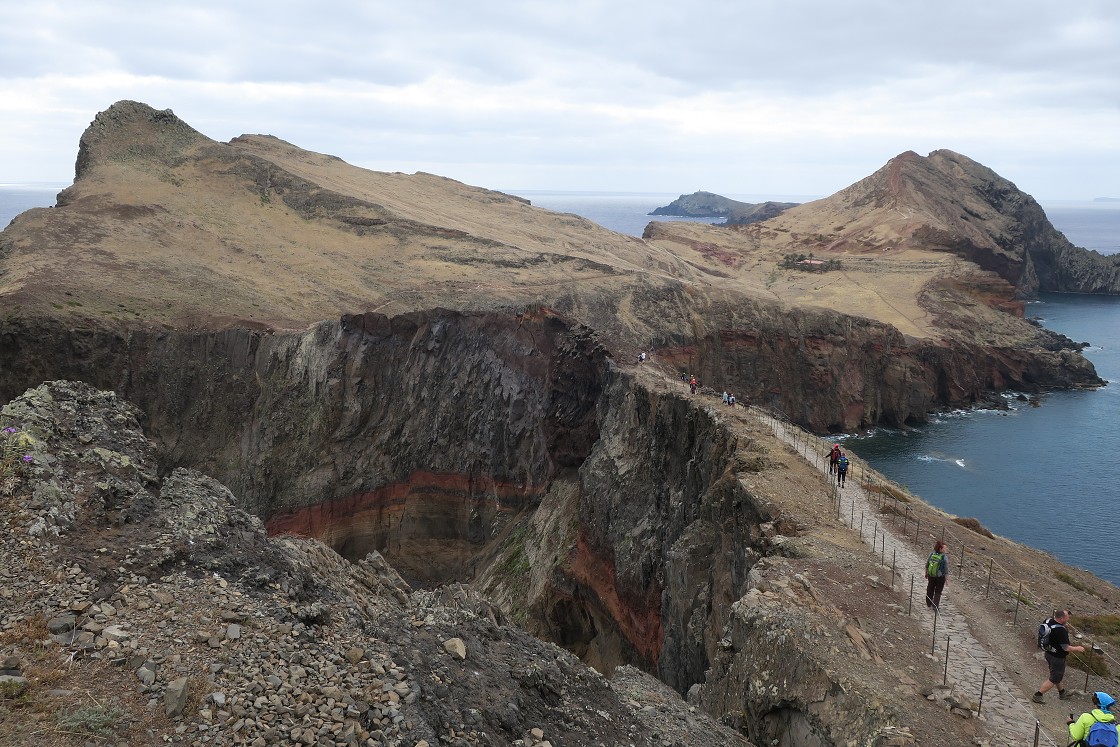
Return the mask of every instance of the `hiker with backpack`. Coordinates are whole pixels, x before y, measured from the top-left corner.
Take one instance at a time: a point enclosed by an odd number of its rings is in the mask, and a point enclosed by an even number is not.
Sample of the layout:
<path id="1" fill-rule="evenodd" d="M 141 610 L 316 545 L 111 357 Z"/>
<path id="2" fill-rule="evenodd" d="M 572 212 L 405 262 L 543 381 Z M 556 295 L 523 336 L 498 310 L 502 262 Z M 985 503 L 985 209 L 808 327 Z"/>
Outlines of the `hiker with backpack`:
<path id="1" fill-rule="evenodd" d="M 948 545 L 942 540 L 938 540 L 934 545 L 933 550 L 928 557 L 926 567 L 927 588 L 925 597 L 926 605 L 939 611 L 940 600 L 948 576 L 949 560 L 946 550 Z"/>
<path id="2" fill-rule="evenodd" d="M 1117 747 L 1120 742 L 1120 738 L 1114 716 L 1109 709 L 1117 701 L 1104 692 L 1094 692 L 1093 697 L 1094 709 L 1083 714 L 1075 720 L 1071 715 L 1067 722 L 1072 745 L 1081 745 L 1085 747 Z"/>
<path id="3" fill-rule="evenodd" d="M 849 461 L 845 453 L 841 451 L 836 463 L 837 485 L 842 488 L 846 482 L 846 477 L 849 466 Z"/>
<path id="4" fill-rule="evenodd" d="M 835 474 L 837 462 L 838 462 L 841 455 L 840 444 L 834 443 L 830 452 L 828 455 L 828 474 Z"/>
<path id="5" fill-rule="evenodd" d="M 1054 687 L 1058 688 L 1060 700 L 1065 700 L 1071 698 L 1061 686 L 1066 667 L 1066 658 L 1070 652 L 1084 652 L 1086 647 L 1079 645 L 1071 645 L 1066 625 L 1070 616 L 1069 610 L 1055 610 L 1053 616 L 1039 626 L 1038 645 L 1044 652 L 1044 657 L 1048 665 L 1049 671 L 1048 677 L 1033 695 L 1032 700 L 1036 703 L 1044 703 L 1044 694 Z"/>

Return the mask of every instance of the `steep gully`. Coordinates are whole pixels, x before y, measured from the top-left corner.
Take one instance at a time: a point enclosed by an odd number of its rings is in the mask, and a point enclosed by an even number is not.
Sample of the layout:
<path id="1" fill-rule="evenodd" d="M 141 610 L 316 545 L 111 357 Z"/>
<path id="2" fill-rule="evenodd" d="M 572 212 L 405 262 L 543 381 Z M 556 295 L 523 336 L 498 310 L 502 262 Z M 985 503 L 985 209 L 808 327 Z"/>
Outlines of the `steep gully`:
<path id="1" fill-rule="evenodd" d="M 782 518 L 735 478 L 738 438 L 686 397 L 650 391 L 615 366 L 592 332 L 543 308 L 517 315 L 471 314 L 437 309 L 390 318 L 376 314 L 347 316 L 292 335 L 242 329 L 189 334 L 157 329 L 70 329 L 9 320 L 0 329 L 0 395 L 7 399 L 48 378 L 74 378 L 121 393 L 148 413 L 147 432 L 163 449 L 163 467 L 193 466 L 221 480 L 276 533 L 293 532 L 318 537 L 352 560 L 378 549 L 413 583 L 473 579 L 534 633 L 572 649 L 604 671 L 629 662 L 653 672 L 681 693 L 704 677 L 733 604 L 746 591 L 748 573 L 768 547 L 761 527 Z M 834 397 L 836 382 L 905 411 L 927 405 L 960 380 L 1005 374 L 1014 381 L 1014 365 L 983 373 L 995 354 L 963 372 L 946 372 L 935 355 L 906 352 L 865 361 L 866 370 L 841 357 L 846 338 L 771 338 L 731 331 L 663 351 L 667 361 L 695 355 L 700 373 L 726 366 L 746 379 L 764 369 L 809 403 Z M 860 346 L 902 344 L 874 330 Z M 811 364 L 797 374 L 791 360 L 808 356 Z"/>

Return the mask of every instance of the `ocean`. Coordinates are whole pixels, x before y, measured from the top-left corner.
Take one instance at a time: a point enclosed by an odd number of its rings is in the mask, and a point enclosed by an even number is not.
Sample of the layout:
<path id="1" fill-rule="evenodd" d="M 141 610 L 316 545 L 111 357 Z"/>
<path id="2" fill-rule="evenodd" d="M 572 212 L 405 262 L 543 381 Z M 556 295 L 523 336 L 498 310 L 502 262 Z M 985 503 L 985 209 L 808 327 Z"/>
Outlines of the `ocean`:
<path id="1" fill-rule="evenodd" d="M 15 216 L 22 212 L 35 207 L 48 207 L 54 205 L 56 195 L 68 185 L 50 184 L 0 184 L 0 228 L 6 227 Z"/>
<path id="2" fill-rule="evenodd" d="M 1008 393 L 1006 410 L 960 411 L 936 415 L 927 425 L 907 430 L 879 429 L 841 437 L 847 446 L 886 476 L 908 488 L 932 504 L 959 516 L 974 517 L 994 533 L 1050 552 L 1066 563 L 1087 569 L 1113 583 L 1120 584 L 1120 535 L 1111 520 L 1120 496 L 1111 448 L 1120 448 L 1120 298 L 1050 294 L 1031 304 L 1027 310 L 1047 327 L 1092 345 L 1084 352 L 1110 386 L 1091 392 L 1046 392 L 1036 408 Z M 547 209 L 578 214 L 618 232 L 639 236 L 653 218 L 647 213 L 678 198 L 679 194 L 582 192 L 511 191 Z M 1120 202 L 1042 202 L 1049 218 L 1074 244 L 1108 254 L 1120 253 Z M 63 185 L 0 185 L 0 226 L 29 207 L 52 205 Z M 777 201 L 804 202 L 815 197 L 790 195 L 726 195 L 747 202 Z"/>

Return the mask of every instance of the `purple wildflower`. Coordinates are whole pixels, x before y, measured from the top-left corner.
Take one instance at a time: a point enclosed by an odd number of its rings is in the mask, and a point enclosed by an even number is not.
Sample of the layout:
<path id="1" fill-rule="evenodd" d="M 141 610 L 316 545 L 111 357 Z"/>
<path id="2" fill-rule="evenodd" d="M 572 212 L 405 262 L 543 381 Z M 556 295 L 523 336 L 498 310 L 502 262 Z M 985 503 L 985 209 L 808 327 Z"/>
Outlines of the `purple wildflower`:
<path id="1" fill-rule="evenodd" d="M 12 434 L 17 432 L 17 429 L 13 427 L 9 426 L 9 427 L 4 427 L 3 432 L 8 434 Z"/>
<path id="2" fill-rule="evenodd" d="M 33 461 L 33 457 L 30 455 L 24 455 L 21 460 L 25 463 L 30 463 Z"/>

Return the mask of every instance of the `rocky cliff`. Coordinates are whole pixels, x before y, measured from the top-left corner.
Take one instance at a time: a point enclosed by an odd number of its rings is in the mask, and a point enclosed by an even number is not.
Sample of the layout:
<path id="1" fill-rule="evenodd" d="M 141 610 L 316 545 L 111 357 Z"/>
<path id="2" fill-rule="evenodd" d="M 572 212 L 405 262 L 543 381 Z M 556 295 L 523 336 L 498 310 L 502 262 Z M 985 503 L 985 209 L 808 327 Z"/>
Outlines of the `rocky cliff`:
<path id="1" fill-rule="evenodd" d="M 0 610 L 0 729 L 12 745 L 79 745 L 111 739 L 123 744 L 295 744 L 340 746 L 413 745 L 687 744 L 748 746 L 746 739 L 667 695 L 650 676 L 626 668 L 613 684 L 560 648 L 545 644 L 503 621 L 501 613 L 462 586 L 414 592 L 376 551 L 347 562 L 315 540 L 267 537 L 259 520 L 232 505 L 233 495 L 214 479 L 184 468 L 158 478 L 153 447 L 141 433 L 138 410 L 109 393 L 66 382 L 50 382 L 4 406 L 0 423 L 18 433 L 29 460 L 0 493 L 4 585 Z"/>

